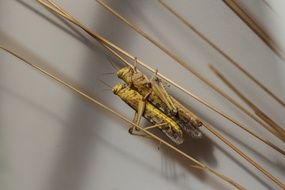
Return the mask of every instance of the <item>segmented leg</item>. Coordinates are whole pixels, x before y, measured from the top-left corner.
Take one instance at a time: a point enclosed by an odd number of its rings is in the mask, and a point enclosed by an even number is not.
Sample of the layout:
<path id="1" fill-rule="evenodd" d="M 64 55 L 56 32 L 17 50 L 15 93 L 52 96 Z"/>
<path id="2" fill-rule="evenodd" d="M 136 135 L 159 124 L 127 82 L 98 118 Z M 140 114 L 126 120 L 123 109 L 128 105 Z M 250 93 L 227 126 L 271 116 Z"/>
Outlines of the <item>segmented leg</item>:
<path id="1" fill-rule="evenodd" d="M 143 115 L 145 109 L 146 103 L 144 100 L 140 100 L 142 101 L 139 101 L 138 107 L 138 111 L 136 112 L 134 116 L 133 123 L 134 123 L 139 126 L 140 126 L 140 122 Z M 134 130 L 134 128 L 137 132 L 138 130 L 138 128 L 136 126 L 132 125 L 133 126 L 129 129 L 129 133 L 133 135 L 134 135 Z M 137 134 L 135 134 L 135 135 L 139 135 Z"/>
<path id="2" fill-rule="evenodd" d="M 146 104 L 145 98 L 147 98 L 147 96 L 145 97 L 139 102 L 138 107 L 138 111 L 134 113 L 136 114 L 134 116 L 133 123 L 134 123 L 139 126 L 140 126 L 141 119 L 144 113 Z M 133 124 L 131 128 L 129 128 L 129 133 L 132 135 L 136 135 L 145 137 L 149 137 L 144 134 L 138 133 L 139 129 L 134 125 Z M 158 124 L 152 125 L 148 127 L 144 128 L 147 130 L 155 128 L 160 128 L 165 125 L 167 124 L 165 123 L 161 123 L 163 124 Z M 137 132 L 134 132 L 134 128 L 135 130 Z"/>
<path id="3" fill-rule="evenodd" d="M 170 96 L 167 92 L 163 85 L 161 81 L 157 76 L 157 74 L 158 70 L 157 69 L 154 75 L 151 79 L 150 81 L 152 86 L 152 89 L 156 94 L 167 106 L 172 113 L 175 114 L 177 113 L 177 109 L 174 104 L 173 101 Z"/>
<path id="4" fill-rule="evenodd" d="M 129 129 L 129 133 L 132 135 L 135 135 L 143 137 L 152 138 L 149 136 L 139 132 L 136 130 L 138 132 L 134 132 L 134 127 L 132 127 Z M 167 124 L 165 123 L 161 123 L 163 124 L 157 124 L 149 126 L 144 128 L 146 130 L 148 130 L 156 128 L 160 128 L 165 125 Z"/>

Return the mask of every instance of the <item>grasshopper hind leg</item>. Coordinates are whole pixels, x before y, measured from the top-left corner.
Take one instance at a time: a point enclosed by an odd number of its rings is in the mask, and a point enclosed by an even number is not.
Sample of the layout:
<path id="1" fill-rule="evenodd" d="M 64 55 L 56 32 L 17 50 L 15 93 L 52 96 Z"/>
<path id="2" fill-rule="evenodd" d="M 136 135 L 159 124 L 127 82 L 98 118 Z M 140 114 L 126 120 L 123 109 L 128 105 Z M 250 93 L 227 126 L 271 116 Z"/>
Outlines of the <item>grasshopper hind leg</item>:
<path id="1" fill-rule="evenodd" d="M 162 82 L 157 76 L 157 74 L 158 70 L 157 69 L 154 75 L 151 79 L 150 81 L 152 88 L 152 89 L 157 96 L 166 104 L 172 115 L 176 115 L 177 113 L 177 109 L 174 104 L 172 99 L 168 93 L 167 92 Z"/>
<path id="2" fill-rule="evenodd" d="M 142 101 L 139 101 L 138 106 L 138 111 L 134 113 L 136 114 L 134 116 L 133 123 L 134 123 L 138 126 L 140 126 L 141 119 L 145 110 L 146 102 L 144 100 L 140 100 Z M 139 131 L 139 129 L 134 125 L 132 125 L 130 129 L 129 127 L 129 130 L 128 130 L 131 135 L 133 135 L 146 136 L 140 133 L 134 133 L 134 128 L 135 130 L 135 131 Z"/>
<path id="3" fill-rule="evenodd" d="M 133 125 L 129 128 L 128 132 L 132 135 L 134 135 L 134 129 L 137 127 Z M 133 123 L 138 124 L 137 121 L 138 115 L 136 111 L 133 119 Z"/>

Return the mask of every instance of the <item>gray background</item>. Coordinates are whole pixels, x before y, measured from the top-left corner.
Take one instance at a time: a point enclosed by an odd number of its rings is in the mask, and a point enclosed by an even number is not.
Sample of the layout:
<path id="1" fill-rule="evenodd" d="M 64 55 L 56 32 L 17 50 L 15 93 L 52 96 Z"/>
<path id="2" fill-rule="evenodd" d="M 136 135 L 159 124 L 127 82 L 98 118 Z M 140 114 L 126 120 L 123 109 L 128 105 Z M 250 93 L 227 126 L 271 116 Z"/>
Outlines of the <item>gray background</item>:
<path id="1" fill-rule="evenodd" d="M 0 78 L 0 179 L 1 189 L 10 190 L 86 190 L 171 189 L 232 189 L 232 187 L 212 176 L 189 167 L 189 162 L 163 147 L 158 150 L 158 144 L 152 141 L 128 135 L 126 124 L 72 93 L 67 89 L 25 65 L 15 58 L 1 51 Z M 73 27 L 57 17 L 32 0 L 0 0 L 0 43 L 15 50 L 34 63 L 38 64 L 55 71 L 62 77 L 88 91 L 108 105 L 131 119 L 134 112 L 98 80 L 103 80 L 112 85 L 120 81 L 115 76 L 102 74 L 115 71 L 106 58 L 106 52 L 93 40 L 78 29 Z M 208 68 L 208 63 L 214 64 L 271 117 L 281 125 L 285 124 L 283 108 L 253 83 L 231 65 L 227 61 L 169 13 L 157 1 L 151 0 L 138 1 L 124 0 L 107 1 L 120 12 L 135 22 L 144 30 L 178 55 L 237 100 L 242 103 Z M 285 100 L 285 65 L 221 0 L 195 0 L 173 1 L 166 1 L 195 26 L 281 98 Z M 93 0 L 64 0 L 56 1 L 91 29 L 99 33 L 130 52 L 146 63 L 154 67 L 167 76 L 250 127 L 284 149 L 284 145 L 256 123 L 235 108 L 153 45 L 137 34 L 105 10 Z M 187 139 L 182 149 L 198 159 L 250 189 L 278 189 L 275 185 L 218 140 L 204 130 L 205 138 L 198 140 Z M 278 153 L 262 144 L 186 95 L 172 87 L 168 90 L 199 115 L 212 124 L 248 154 L 281 180 L 285 181 L 284 169 L 285 159 Z M 265 29 L 284 47 L 284 4 L 281 0 L 269 1 L 274 11 L 260 0 L 239 0 L 241 4 L 246 7 Z"/>

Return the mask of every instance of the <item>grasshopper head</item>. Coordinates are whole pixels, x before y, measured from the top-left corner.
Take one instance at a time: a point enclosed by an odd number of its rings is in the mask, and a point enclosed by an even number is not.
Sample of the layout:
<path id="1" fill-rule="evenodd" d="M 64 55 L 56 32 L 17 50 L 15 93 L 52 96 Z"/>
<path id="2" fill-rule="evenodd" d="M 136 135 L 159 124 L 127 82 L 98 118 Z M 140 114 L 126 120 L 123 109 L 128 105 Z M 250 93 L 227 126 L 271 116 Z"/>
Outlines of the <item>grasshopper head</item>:
<path id="1" fill-rule="evenodd" d="M 124 84 L 118 83 L 120 84 L 116 84 L 113 88 L 112 90 L 115 95 L 117 95 L 120 91 L 126 87 Z"/>
<path id="2" fill-rule="evenodd" d="M 130 67 L 125 67 L 117 71 L 117 74 L 118 78 L 122 79 L 123 80 L 124 80 L 127 84 L 130 79 L 131 81 L 131 76 L 133 72 L 133 69 Z"/>

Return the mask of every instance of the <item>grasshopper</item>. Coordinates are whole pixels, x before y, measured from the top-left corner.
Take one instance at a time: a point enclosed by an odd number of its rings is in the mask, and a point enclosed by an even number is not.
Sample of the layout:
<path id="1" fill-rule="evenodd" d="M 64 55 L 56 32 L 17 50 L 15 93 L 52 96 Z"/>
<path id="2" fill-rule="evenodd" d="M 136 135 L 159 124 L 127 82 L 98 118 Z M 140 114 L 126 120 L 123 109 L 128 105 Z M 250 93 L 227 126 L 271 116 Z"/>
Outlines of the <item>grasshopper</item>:
<path id="1" fill-rule="evenodd" d="M 133 122 L 139 125 L 142 116 L 143 116 L 151 123 L 156 127 L 158 127 L 173 141 L 178 144 L 184 143 L 183 142 L 183 132 L 175 121 L 166 115 L 161 111 L 147 101 L 145 101 L 143 96 L 136 91 L 128 87 L 127 85 L 118 83 L 120 84 L 115 85 L 113 89 L 112 90 L 115 95 L 117 95 L 125 102 L 136 111 L 135 115 L 134 120 Z M 135 125 L 129 130 L 131 134 L 134 127 L 136 129 Z"/>
<path id="2" fill-rule="evenodd" d="M 137 91 L 148 101 L 168 116 L 172 118 L 184 131 L 190 135 L 195 138 L 199 138 L 203 135 L 199 129 L 203 124 L 201 120 L 194 114 L 186 108 L 177 100 L 168 94 L 163 85 L 160 79 L 156 75 L 150 80 L 141 72 L 136 68 L 128 67 L 124 67 L 117 71 L 117 76 L 121 79 L 129 86 Z"/>

